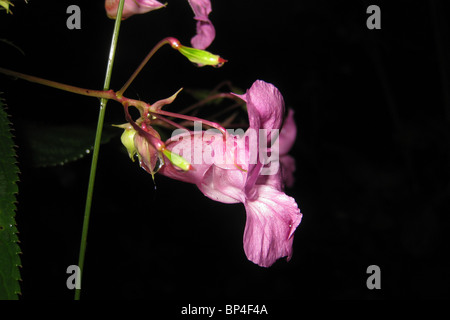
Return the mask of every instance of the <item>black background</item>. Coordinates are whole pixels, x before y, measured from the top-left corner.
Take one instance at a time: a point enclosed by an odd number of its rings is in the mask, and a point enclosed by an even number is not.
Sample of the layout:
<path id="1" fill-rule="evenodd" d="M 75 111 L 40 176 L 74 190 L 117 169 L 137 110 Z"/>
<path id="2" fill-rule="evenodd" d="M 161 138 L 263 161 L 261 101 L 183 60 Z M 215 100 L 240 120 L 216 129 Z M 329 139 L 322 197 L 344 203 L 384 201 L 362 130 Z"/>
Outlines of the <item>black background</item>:
<path id="1" fill-rule="evenodd" d="M 448 256 L 450 193 L 450 116 L 448 8 L 443 1 L 258 1 L 213 0 L 210 18 L 216 29 L 216 38 L 208 49 L 230 60 L 223 68 L 197 68 L 168 47 L 160 50 L 128 90 L 128 96 L 151 102 L 170 96 L 181 87 L 211 89 L 225 79 L 245 90 L 258 78 L 273 83 L 283 94 L 287 106 L 295 109 L 298 136 L 292 152 L 297 164 L 296 185 L 285 192 L 296 199 L 304 218 L 295 234 L 293 259 L 287 263 L 283 258 L 269 268 L 258 267 L 246 259 L 242 244 L 245 216 L 243 204 L 227 205 L 207 199 L 193 186 L 156 175 L 156 191 L 150 175 L 129 160 L 117 137 L 102 146 L 95 189 L 83 282 L 82 299 L 220 299 L 319 299 L 448 298 L 450 281 Z M 66 267 L 77 263 L 79 244 L 91 156 L 61 167 L 32 168 L 22 125 L 30 120 L 46 123 L 95 125 L 98 112 L 98 101 L 0 75 L 1 86 L 15 130 L 20 174 L 17 219 L 22 252 L 22 299 L 73 299 L 73 292 L 66 288 Z M 114 21 L 106 17 L 102 1 L 31 1 L 27 4 L 17 0 L 12 15 L 0 14 L 0 37 L 11 41 L 25 52 L 25 57 L 8 45 L 0 44 L 1 66 L 52 80 L 92 89 L 102 89 Z M 165 36 L 174 36 L 187 46 L 195 31 L 195 22 L 187 1 L 170 0 L 167 8 L 131 18 L 122 23 L 111 86 L 117 90 L 154 45 Z M 368 30 L 366 7 L 375 3 L 381 7 L 381 30 Z M 66 8 L 73 3 L 81 8 L 81 30 L 68 30 Z M 366 269 L 370 264 L 381 267 L 381 290 L 368 290 Z M 105 121 L 109 124 L 125 122 L 121 106 L 110 101 Z M 173 111 L 184 106 L 182 97 L 173 104 Z"/>

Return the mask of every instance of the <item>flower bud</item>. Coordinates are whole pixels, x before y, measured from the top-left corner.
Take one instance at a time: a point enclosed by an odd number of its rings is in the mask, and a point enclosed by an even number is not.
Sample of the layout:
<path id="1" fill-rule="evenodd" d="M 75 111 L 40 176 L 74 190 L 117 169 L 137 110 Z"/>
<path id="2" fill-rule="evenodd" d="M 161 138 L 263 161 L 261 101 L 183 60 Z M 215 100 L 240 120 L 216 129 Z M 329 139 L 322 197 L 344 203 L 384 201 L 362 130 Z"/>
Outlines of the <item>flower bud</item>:
<path id="1" fill-rule="evenodd" d="M 172 164 L 177 167 L 184 171 L 188 171 L 192 169 L 192 167 L 190 163 L 178 154 L 174 153 L 167 149 L 165 149 L 164 148 L 163 153 Z"/>
<path id="2" fill-rule="evenodd" d="M 122 143 L 126 148 L 128 152 L 130 158 L 134 163 L 134 156 L 137 152 L 134 141 L 134 137 L 136 133 L 136 132 L 133 128 L 129 123 L 125 123 L 127 124 L 119 125 L 114 125 L 114 126 L 125 129 L 121 136 L 121 141 Z"/>
<path id="3" fill-rule="evenodd" d="M 207 51 L 181 45 L 178 41 L 171 41 L 170 43 L 173 48 L 177 50 L 192 62 L 198 64 L 201 68 L 201 66 L 210 65 L 216 67 L 221 67 L 228 60 L 222 59 L 219 55 L 215 55 Z"/>
<path id="4" fill-rule="evenodd" d="M 138 149 L 139 165 L 145 170 L 153 176 L 155 172 L 156 163 L 158 159 L 157 155 L 157 151 L 151 146 L 145 138 L 138 134 L 135 137 L 135 142 Z"/>
<path id="5" fill-rule="evenodd" d="M 144 136 L 138 133 L 134 137 L 134 144 L 137 150 L 137 154 L 139 159 L 139 163 L 142 168 L 152 175 L 153 180 L 154 179 L 154 175 L 164 164 L 164 160 L 161 152 L 156 149 Z M 146 126 L 144 130 L 156 139 L 160 140 L 160 136 L 156 130 L 149 126 Z"/>

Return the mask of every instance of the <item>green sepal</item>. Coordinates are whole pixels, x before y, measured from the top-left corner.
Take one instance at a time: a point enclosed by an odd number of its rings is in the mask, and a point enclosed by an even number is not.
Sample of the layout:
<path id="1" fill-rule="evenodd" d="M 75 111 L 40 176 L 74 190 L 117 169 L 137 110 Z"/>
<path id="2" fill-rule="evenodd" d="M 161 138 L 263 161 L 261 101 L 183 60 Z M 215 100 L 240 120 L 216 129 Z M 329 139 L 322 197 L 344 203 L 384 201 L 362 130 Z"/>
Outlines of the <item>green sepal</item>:
<path id="1" fill-rule="evenodd" d="M 212 66 L 219 67 L 223 65 L 228 60 L 222 59 L 219 55 L 215 55 L 207 51 L 199 49 L 188 47 L 181 45 L 180 44 L 177 48 L 180 53 L 182 54 L 192 62 L 197 64 L 200 66 L 210 65 Z"/>
<path id="2" fill-rule="evenodd" d="M 168 159 L 172 164 L 181 169 L 184 171 L 188 171 L 193 168 L 192 167 L 190 163 L 181 156 L 175 153 L 173 153 L 169 150 L 164 148 L 163 153 Z"/>

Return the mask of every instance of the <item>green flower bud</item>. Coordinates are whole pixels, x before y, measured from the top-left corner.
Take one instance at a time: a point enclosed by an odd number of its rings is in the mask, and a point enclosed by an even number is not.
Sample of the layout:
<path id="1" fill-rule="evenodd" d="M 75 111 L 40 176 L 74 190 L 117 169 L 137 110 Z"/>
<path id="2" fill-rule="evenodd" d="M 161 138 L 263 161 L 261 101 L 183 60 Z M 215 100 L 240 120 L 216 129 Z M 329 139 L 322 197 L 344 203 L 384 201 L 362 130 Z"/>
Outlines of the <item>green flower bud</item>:
<path id="1" fill-rule="evenodd" d="M 217 67 L 221 67 L 227 60 L 224 59 L 217 55 L 215 55 L 207 51 L 194 48 L 188 47 L 181 45 L 179 45 L 175 48 L 193 63 L 195 63 L 200 66 L 209 65 Z"/>
<path id="2" fill-rule="evenodd" d="M 175 153 L 173 153 L 169 150 L 164 148 L 163 153 L 173 165 L 183 170 L 184 171 L 188 171 L 193 168 L 192 167 L 190 163 L 182 157 L 179 155 Z"/>
<path id="3" fill-rule="evenodd" d="M 134 156 L 137 152 L 134 141 L 135 134 L 137 133 L 129 123 L 121 125 L 116 125 L 116 127 L 119 127 L 125 129 L 121 136 L 121 141 L 122 143 L 126 148 L 128 152 L 130 158 L 134 163 Z"/>

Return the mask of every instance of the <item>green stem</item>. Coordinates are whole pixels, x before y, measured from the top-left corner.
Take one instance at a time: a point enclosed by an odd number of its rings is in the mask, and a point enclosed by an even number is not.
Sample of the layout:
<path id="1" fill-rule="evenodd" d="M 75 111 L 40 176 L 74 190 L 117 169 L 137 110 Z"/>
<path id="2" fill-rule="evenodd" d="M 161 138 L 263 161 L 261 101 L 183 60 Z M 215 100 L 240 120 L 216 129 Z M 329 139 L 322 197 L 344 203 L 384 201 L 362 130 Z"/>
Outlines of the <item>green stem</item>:
<path id="1" fill-rule="evenodd" d="M 100 104 L 100 108 L 95 139 L 93 154 L 91 165 L 89 181 L 86 202 L 83 225 L 80 247 L 78 267 L 80 272 L 79 278 L 81 283 L 83 273 L 88 231 L 94 185 L 99 152 L 105 112 L 108 99 L 106 98 L 102 98 Z M 116 50 L 123 8 L 124 4 L 124 0 L 120 0 L 116 19 L 114 29 L 110 50 L 107 67 L 106 75 L 104 83 L 104 91 L 109 90 L 113 64 Z M 75 300 L 80 300 L 81 289 L 76 289 L 75 294 Z"/>
<path id="2" fill-rule="evenodd" d="M 83 88 L 78 87 L 57 82 L 21 73 L 0 67 L 0 73 L 1 73 L 32 82 L 66 91 L 69 92 L 86 96 L 94 97 L 107 100 L 114 100 L 122 104 L 126 103 L 131 106 L 134 106 L 140 110 L 144 110 L 146 108 L 151 108 L 151 106 L 146 103 L 142 101 L 127 98 L 122 96 L 119 98 L 117 94 L 112 90 L 95 90 Z"/>

